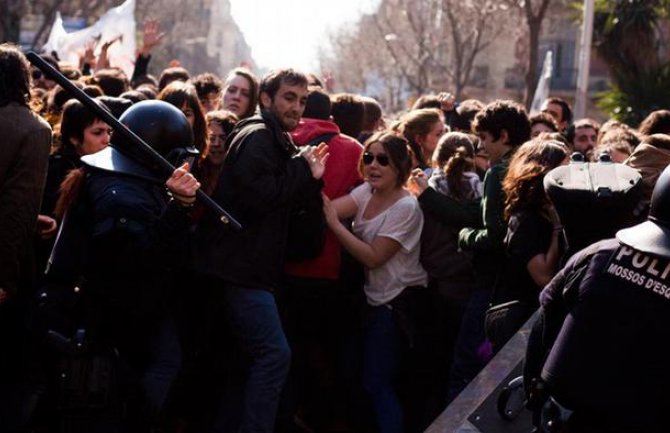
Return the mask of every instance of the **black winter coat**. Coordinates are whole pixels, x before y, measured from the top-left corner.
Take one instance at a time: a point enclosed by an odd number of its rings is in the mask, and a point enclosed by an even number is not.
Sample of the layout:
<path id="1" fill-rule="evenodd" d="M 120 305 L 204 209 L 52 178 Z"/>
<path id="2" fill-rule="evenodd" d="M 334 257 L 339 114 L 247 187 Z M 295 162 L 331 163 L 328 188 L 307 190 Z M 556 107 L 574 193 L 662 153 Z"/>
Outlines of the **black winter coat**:
<path id="1" fill-rule="evenodd" d="M 165 188 L 161 184 L 130 176 L 101 171 L 87 166 L 74 203 L 68 208 L 51 257 L 47 274 L 47 287 L 71 287 L 82 284 L 86 291 L 124 306 L 130 314 L 138 316 L 160 311 L 176 274 L 184 263 L 187 229 L 190 224 L 190 216 L 187 209 L 174 202 L 169 203 Z"/>
<path id="2" fill-rule="evenodd" d="M 239 123 L 228 139 L 229 149 L 218 184 L 212 196 L 214 200 L 231 213 L 244 227 L 236 232 L 219 222 L 210 214 L 205 215 L 196 229 L 194 248 L 194 267 L 198 273 L 242 287 L 272 290 L 278 286 L 283 272 L 290 209 L 298 202 L 300 197 L 318 192 L 322 183 L 314 179 L 307 162 L 302 157 L 296 156 L 297 150 L 291 139 L 271 113 L 265 111 L 260 114 Z"/>

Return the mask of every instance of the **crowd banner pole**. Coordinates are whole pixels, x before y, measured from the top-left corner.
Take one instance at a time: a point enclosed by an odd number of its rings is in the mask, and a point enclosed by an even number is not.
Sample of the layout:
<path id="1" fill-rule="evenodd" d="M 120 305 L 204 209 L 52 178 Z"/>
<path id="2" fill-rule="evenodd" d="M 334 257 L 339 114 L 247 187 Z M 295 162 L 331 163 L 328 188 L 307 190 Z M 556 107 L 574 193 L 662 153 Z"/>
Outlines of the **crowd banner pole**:
<path id="1" fill-rule="evenodd" d="M 28 51 L 25 56 L 31 63 L 59 85 L 113 129 L 115 134 L 119 134 L 125 139 L 138 147 L 153 164 L 157 165 L 167 179 L 176 168 L 150 146 L 124 125 L 109 112 L 103 108 L 52 66 L 33 51 Z M 222 223 L 228 224 L 235 229 L 241 229 L 241 224 L 200 189 L 196 193 L 197 200 L 207 208 L 216 214 Z"/>

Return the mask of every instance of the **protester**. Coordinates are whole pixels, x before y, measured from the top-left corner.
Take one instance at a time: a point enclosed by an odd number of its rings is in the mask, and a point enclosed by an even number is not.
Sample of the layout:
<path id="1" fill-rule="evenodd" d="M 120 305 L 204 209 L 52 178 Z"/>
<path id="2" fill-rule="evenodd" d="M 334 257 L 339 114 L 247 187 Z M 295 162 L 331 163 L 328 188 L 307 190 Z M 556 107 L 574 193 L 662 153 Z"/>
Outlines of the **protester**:
<path id="1" fill-rule="evenodd" d="M 529 119 L 531 126 L 531 138 L 535 138 L 542 133 L 547 132 L 558 132 L 558 127 L 553 117 L 547 113 L 542 112 L 531 116 L 530 115 Z"/>
<path id="2" fill-rule="evenodd" d="M 346 344 L 356 326 L 351 293 L 357 287 L 347 287 L 342 280 L 342 275 L 348 270 L 343 268 L 342 250 L 334 234 L 329 229 L 325 235 L 323 247 L 311 257 L 289 259 L 286 268 L 286 281 L 278 296 L 281 302 L 283 323 L 293 355 L 291 377 L 295 384 L 288 389 L 296 391 L 297 396 L 286 396 L 296 402 L 284 415 L 291 423 L 298 412 L 307 424 L 318 430 L 326 429 L 338 423 L 337 417 L 346 418 L 348 400 L 346 375 L 342 361 Z M 347 194 L 362 181 L 357 165 L 364 148 L 355 140 L 341 132 L 330 116 L 331 101 L 328 94 L 318 88 L 310 88 L 302 120 L 291 134 L 297 146 L 315 146 L 323 142 L 328 143 L 329 157 L 323 176 L 324 185 L 323 192 L 329 199 L 336 199 Z"/>
<path id="3" fill-rule="evenodd" d="M 451 112 L 449 117 L 447 117 L 448 125 L 453 131 L 463 132 L 468 134 L 472 132 L 472 123 L 476 114 L 485 106 L 481 101 L 474 99 L 466 99 L 458 104 L 456 108 Z"/>
<path id="4" fill-rule="evenodd" d="M 223 84 L 220 79 L 213 74 L 209 73 L 204 73 L 192 78 L 191 81 L 195 87 L 202 106 L 205 112 L 209 112 L 219 110 L 222 102 L 222 96 Z"/>
<path id="5" fill-rule="evenodd" d="M 440 138 L 445 132 L 444 118 L 442 112 L 436 109 L 420 109 L 413 110 L 403 116 L 400 120 L 399 130 L 407 140 L 413 153 L 414 161 L 413 168 L 428 169 L 430 160 Z"/>
<path id="6" fill-rule="evenodd" d="M 566 137 L 570 146 L 574 151 L 582 154 L 586 161 L 595 161 L 597 156 L 595 153 L 595 148 L 600 125 L 592 119 L 585 118 L 576 120 L 574 124 L 570 125 L 566 131 Z"/>
<path id="7" fill-rule="evenodd" d="M 269 72 L 260 84 L 260 114 L 240 123 L 230 139 L 231 143 L 213 199 L 231 212 L 242 223 L 242 229 L 237 231 L 226 229 L 219 220 L 208 214 L 204 215 L 195 233 L 194 266 L 198 273 L 211 279 L 212 285 L 218 286 L 225 299 L 225 310 L 232 332 L 243 349 L 252 359 L 245 387 L 240 432 L 272 432 L 280 393 L 290 365 L 290 350 L 281 325 L 273 293 L 280 285 L 287 242 L 289 215 L 292 205 L 305 195 L 318 194 L 327 156 L 327 146 L 305 147 L 299 153 L 287 133 L 296 128 L 304 109 L 307 96 L 307 79 L 303 74 L 290 69 Z"/>
<path id="8" fill-rule="evenodd" d="M 252 72 L 245 68 L 235 68 L 229 72 L 225 80 L 223 91 L 223 109 L 231 111 L 241 119 L 244 119 L 254 115 L 258 101 L 259 86 L 258 79 Z"/>
<path id="9" fill-rule="evenodd" d="M 449 383 L 449 400 L 453 399 L 487 362 L 491 355 L 490 351 L 484 340 L 484 318 L 493 288 L 501 275 L 505 261 L 504 240 L 507 228 L 504 218 L 504 207 L 505 197 L 502 186 L 502 182 L 507 172 L 509 161 L 517 147 L 527 141 L 530 135 L 530 124 L 524 108 L 512 101 L 502 101 L 498 100 L 489 104 L 476 115 L 473 128 L 478 134 L 490 160 L 491 166 L 484 177 L 484 188 L 481 206 L 481 220 L 484 228 L 472 227 L 462 229 L 459 234 L 459 247 L 473 253 L 477 287 L 470 298 L 459 335 Z"/>
<path id="10" fill-rule="evenodd" d="M 160 75 L 158 81 L 158 92 L 162 92 L 169 84 L 175 81 L 187 82 L 190 78 L 190 74 L 188 70 L 180 66 L 174 66 L 163 70 Z"/>
<path id="11" fill-rule="evenodd" d="M 539 292 L 553 277 L 557 270 L 561 255 L 565 250 L 563 228 L 557 213 L 544 191 L 543 180 L 546 173 L 559 165 L 568 163 L 568 149 L 561 143 L 540 138 L 536 138 L 521 146 L 511 158 L 508 171 L 503 181 L 503 191 L 506 198 L 505 215 L 508 225 L 505 241 L 507 260 L 500 283 L 495 285 L 491 302 L 495 306 L 518 300 L 514 306 L 507 306 L 506 317 L 499 316 L 490 324 L 492 328 L 488 334 L 496 351 L 502 347 L 539 306 L 538 301 Z"/>
<path id="12" fill-rule="evenodd" d="M 192 84 L 177 80 L 164 87 L 162 91 L 158 94 L 157 99 L 167 102 L 178 108 L 183 112 L 192 128 L 194 136 L 194 144 L 203 157 L 207 155 L 208 141 L 208 136 L 207 125 L 204 112 L 195 88 Z"/>
<path id="13" fill-rule="evenodd" d="M 370 97 L 361 97 L 364 104 L 364 120 L 362 130 L 357 138 L 360 143 L 364 143 L 371 135 L 383 129 L 384 127 L 383 111 L 378 101 Z"/>
<path id="14" fill-rule="evenodd" d="M 0 47 L 0 131 L 4 132 L 0 152 L 0 347 L 0 430 L 9 431 L 8 420 L 16 406 L 17 376 L 21 366 L 20 355 L 22 348 L 22 332 L 26 307 L 34 289 L 33 275 L 35 271 L 31 265 L 33 258 L 32 241 L 35 231 L 51 230 L 51 225 L 38 218 L 40 202 L 45 182 L 51 139 L 51 130 L 48 123 L 31 110 L 31 75 L 29 63 L 16 45 L 2 43 Z"/>
<path id="15" fill-rule="evenodd" d="M 474 288 L 475 278 L 471 254 L 458 248 L 458 231 L 466 225 L 443 221 L 439 213 L 434 213 L 432 207 L 426 204 L 426 192 L 428 188 L 438 193 L 436 199 L 451 200 L 461 203 L 478 203 L 482 193 L 482 183 L 475 171 L 474 160 L 474 137 L 460 132 L 447 132 L 439 141 L 432 158 L 434 169 L 429 179 L 421 170 L 415 170 L 411 180 L 417 185 L 414 193 L 418 195 L 424 215 L 424 226 L 421 236 L 421 263 L 429 275 L 427 306 L 424 321 L 424 350 L 414 357 L 415 362 L 409 376 L 415 391 L 411 402 L 416 408 L 420 431 L 424 429 L 445 409 L 447 402 L 448 377 L 454 354 L 454 348 L 466 304 Z"/>
<path id="16" fill-rule="evenodd" d="M 228 137 L 239 120 L 235 114 L 229 111 L 222 110 L 208 112 L 206 116 L 209 133 L 209 145 L 207 154 L 204 160 L 199 165 L 200 168 L 197 176 L 202 183 L 204 191 L 209 195 L 213 193 L 218 181 L 227 151 L 225 144 Z"/>
<path id="17" fill-rule="evenodd" d="M 367 271 L 364 289 L 368 303 L 364 341 L 363 383 L 372 401 L 380 433 L 403 432 L 403 410 L 394 386 L 394 378 L 398 371 L 403 340 L 403 336 L 411 339 L 411 325 L 408 321 L 408 307 L 415 292 L 425 290 L 427 275 L 419 263 L 420 239 L 423 217 L 416 199 L 403 187 L 409 177 L 411 169 L 411 159 L 406 140 L 391 133 L 377 133 L 366 142 L 359 169 L 366 182 L 347 195 L 333 201 L 324 198 L 324 211 L 328 225 L 345 249 L 364 265 Z M 353 218 L 353 233 L 339 220 Z"/>
<path id="18" fill-rule="evenodd" d="M 640 134 L 644 136 L 656 134 L 663 134 L 670 135 L 670 110 L 656 110 L 649 114 L 641 123 L 638 128 Z"/>
<path id="19" fill-rule="evenodd" d="M 132 76 L 130 80 L 131 85 L 135 89 L 145 82 L 150 82 L 158 88 L 158 81 L 147 72 L 149 63 L 151 59 L 151 53 L 155 47 L 159 44 L 166 34 L 160 31 L 160 21 L 153 19 L 146 19 L 143 25 L 142 38 L 142 45 L 138 51 Z"/>
<path id="20" fill-rule="evenodd" d="M 640 143 L 640 139 L 634 131 L 627 127 L 618 127 L 610 130 L 603 134 L 595 149 L 595 153 L 599 158 L 604 153 L 608 155 L 613 162 L 618 163 L 622 163 L 630 156 L 633 151 Z"/>
<path id="21" fill-rule="evenodd" d="M 663 169 L 670 164 L 670 135 L 660 134 L 654 134 L 644 138 L 641 144 L 637 146 L 630 156 L 624 163 L 629 166 L 638 170 L 642 178 L 642 195 L 638 211 L 641 217 L 646 216 L 649 210 L 649 205 L 651 201 L 652 192 Z"/>
<path id="22" fill-rule="evenodd" d="M 568 102 L 563 99 L 556 97 L 551 97 L 543 102 L 541 111 L 550 115 L 554 118 L 560 132 L 565 132 L 572 123 L 572 110 Z"/>
<path id="23" fill-rule="evenodd" d="M 365 113 L 365 107 L 363 102 L 358 95 L 343 93 L 339 94 L 331 95 L 331 115 L 334 122 L 340 128 L 341 133 L 353 138 L 358 137 L 362 133 Z"/>

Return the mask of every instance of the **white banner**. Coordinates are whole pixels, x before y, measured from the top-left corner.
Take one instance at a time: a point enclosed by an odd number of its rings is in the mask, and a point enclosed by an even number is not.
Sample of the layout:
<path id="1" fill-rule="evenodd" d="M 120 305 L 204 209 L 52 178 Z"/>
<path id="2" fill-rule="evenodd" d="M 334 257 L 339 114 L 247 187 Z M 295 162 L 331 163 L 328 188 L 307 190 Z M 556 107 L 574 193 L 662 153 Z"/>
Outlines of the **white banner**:
<path id="1" fill-rule="evenodd" d="M 122 68 L 130 80 L 133 71 L 136 54 L 136 45 L 135 40 L 136 26 L 134 14 L 135 8 L 135 0 L 126 0 L 123 4 L 108 11 L 93 25 L 84 29 L 70 33 L 65 32 L 62 17 L 58 11 L 47 42 L 43 47 L 43 51 L 50 53 L 55 50 L 61 60 L 75 65 L 79 65 L 79 54 L 83 52 L 87 43 L 99 37 L 100 39 L 95 54 L 99 54 L 100 46 L 104 43 L 121 36 L 121 40 L 111 45 L 108 51 L 110 66 Z"/>
<path id="2" fill-rule="evenodd" d="M 550 87 L 550 83 L 553 71 L 553 55 L 550 49 L 546 54 L 543 65 L 542 72 L 540 76 L 530 110 L 530 115 L 536 114 L 540 112 L 542 103 L 549 97 Z"/>

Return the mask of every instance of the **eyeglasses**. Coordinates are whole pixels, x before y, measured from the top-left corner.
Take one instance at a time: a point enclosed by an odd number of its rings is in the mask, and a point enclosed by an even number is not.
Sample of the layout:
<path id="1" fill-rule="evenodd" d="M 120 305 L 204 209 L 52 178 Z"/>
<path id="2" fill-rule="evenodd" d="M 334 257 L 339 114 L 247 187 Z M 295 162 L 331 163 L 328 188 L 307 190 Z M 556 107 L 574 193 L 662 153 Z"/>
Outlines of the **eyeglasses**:
<path id="1" fill-rule="evenodd" d="M 370 165 L 376 159 L 379 165 L 384 167 L 390 165 L 390 160 L 388 156 L 384 154 L 375 155 L 369 152 L 365 152 L 362 157 L 364 165 Z"/>

